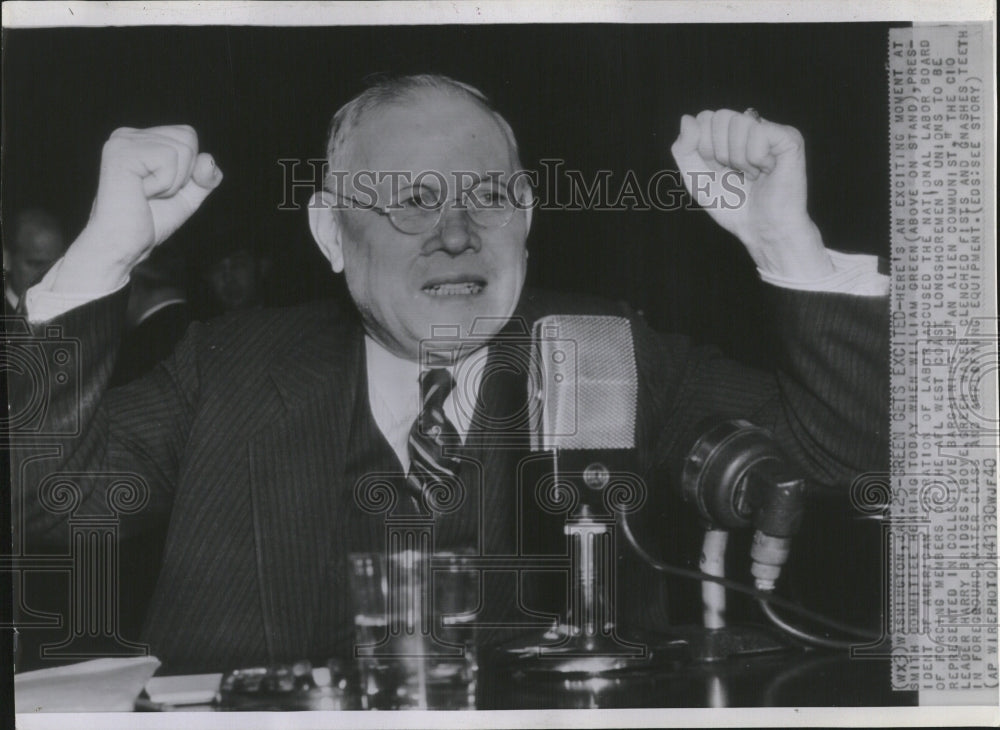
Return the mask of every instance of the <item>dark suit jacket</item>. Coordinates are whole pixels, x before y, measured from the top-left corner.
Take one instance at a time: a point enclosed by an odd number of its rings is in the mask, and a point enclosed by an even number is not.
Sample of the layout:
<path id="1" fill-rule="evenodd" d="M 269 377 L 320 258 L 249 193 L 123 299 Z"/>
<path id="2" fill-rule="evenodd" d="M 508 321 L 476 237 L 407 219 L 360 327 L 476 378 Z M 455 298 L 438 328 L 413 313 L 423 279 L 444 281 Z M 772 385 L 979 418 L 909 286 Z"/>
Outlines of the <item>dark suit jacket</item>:
<path id="1" fill-rule="evenodd" d="M 187 303 L 178 301 L 168 304 L 147 318 L 123 337 L 115 367 L 109 385 L 113 387 L 128 383 L 149 372 L 155 365 L 169 356 L 183 336 L 192 319 L 190 308 Z"/>
<path id="2" fill-rule="evenodd" d="M 323 304 L 284 310 L 262 310 L 193 326 L 170 360 L 136 383 L 104 392 L 120 331 L 125 295 L 120 292 L 67 313 L 56 320 L 65 335 L 80 338 L 82 391 L 79 402 L 61 395 L 67 390 L 53 382 L 42 435 L 79 411 L 84 428 L 73 438 L 39 436 L 35 443 L 60 443 L 67 457 L 23 459 L 15 467 L 15 508 L 24 513 L 27 534 L 65 540 L 66 520 L 41 508 L 36 490 L 51 472 L 135 472 L 150 488 L 150 503 L 135 516 L 123 518 L 122 532 L 136 531 L 156 515 L 171 515 L 162 569 L 143 635 L 156 655 L 174 669 L 229 668 L 256 662 L 330 656 L 350 649 L 351 615 L 345 573 L 347 551 L 382 549 L 385 517 L 361 512 L 344 475 L 359 467 L 347 458 L 362 433 L 371 434 L 362 331 L 356 319 Z M 783 353 L 778 373 L 754 372 L 682 337 L 657 335 L 637 320 L 632 320 L 639 377 L 638 463 L 652 496 L 638 521 L 654 528 L 645 535 L 654 540 L 667 520 L 693 522 L 694 512 L 671 505 L 658 471 L 680 436 L 710 412 L 744 416 L 774 430 L 784 447 L 818 483 L 844 491 L 858 470 L 885 469 L 887 458 L 887 300 L 772 289 L 771 295 Z M 466 455 L 474 474 L 465 506 L 439 529 L 443 540 L 477 545 L 482 552 L 505 553 L 516 543 L 518 530 L 512 507 L 517 464 L 525 443 L 484 429 L 482 416 L 514 412 L 523 405 L 524 381 L 501 374 L 484 383 Z M 517 311 L 527 324 L 548 313 L 617 313 L 602 304 L 526 291 Z M 626 561 L 619 575 L 645 592 L 629 604 L 651 621 L 666 621 L 656 575 Z M 103 511 L 104 494 L 89 492 L 77 512 Z"/>

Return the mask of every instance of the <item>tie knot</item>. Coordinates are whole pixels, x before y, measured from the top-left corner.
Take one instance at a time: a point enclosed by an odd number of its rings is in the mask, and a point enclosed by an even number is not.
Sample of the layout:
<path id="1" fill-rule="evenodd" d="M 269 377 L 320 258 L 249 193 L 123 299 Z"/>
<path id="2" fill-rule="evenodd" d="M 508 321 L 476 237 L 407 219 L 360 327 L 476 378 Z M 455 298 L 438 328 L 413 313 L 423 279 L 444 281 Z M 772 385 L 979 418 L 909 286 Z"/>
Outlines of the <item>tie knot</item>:
<path id="1" fill-rule="evenodd" d="M 444 403 L 454 386 L 455 382 L 448 370 L 444 368 L 435 368 L 421 373 L 420 378 L 422 408 L 426 410 L 430 408 L 442 408 Z"/>

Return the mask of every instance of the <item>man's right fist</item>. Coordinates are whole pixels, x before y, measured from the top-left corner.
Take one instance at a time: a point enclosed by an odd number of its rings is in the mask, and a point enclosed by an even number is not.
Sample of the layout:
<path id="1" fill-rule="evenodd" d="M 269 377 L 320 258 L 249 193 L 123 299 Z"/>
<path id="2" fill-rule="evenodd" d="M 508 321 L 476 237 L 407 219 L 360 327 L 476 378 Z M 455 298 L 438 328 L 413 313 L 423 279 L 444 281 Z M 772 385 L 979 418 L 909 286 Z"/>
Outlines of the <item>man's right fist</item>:
<path id="1" fill-rule="evenodd" d="M 132 268 L 147 257 L 155 246 L 161 243 L 180 227 L 198 208 L 223 177 L 210 154 L 199 153 L 197 132 L 188 125 L 172 125 L 144 129 L 122 128 L 115 130 L 103 147 L 98 190 L 86 227 L 67 252 L 58 278 L 60 291 L 75 288 L 67 278 L 78 276 L 94 285 L 114 286 L 128 276 Z"/>
<path id="2" fill-rule="evenodd" d="M 194 129 L 185 124 L 141 129 L 121 128 L 114 131 L 103 147 L 98 190 L 88 227 L 92 226 L 109 237 L 107 242 L 114 245 L 116 254 L 133 265 L 146 257 L 154 246 L 162 242 L 182 225 L 221 181 L 222 175 L 210 154 L 198 152 L 198 137 Z"/>

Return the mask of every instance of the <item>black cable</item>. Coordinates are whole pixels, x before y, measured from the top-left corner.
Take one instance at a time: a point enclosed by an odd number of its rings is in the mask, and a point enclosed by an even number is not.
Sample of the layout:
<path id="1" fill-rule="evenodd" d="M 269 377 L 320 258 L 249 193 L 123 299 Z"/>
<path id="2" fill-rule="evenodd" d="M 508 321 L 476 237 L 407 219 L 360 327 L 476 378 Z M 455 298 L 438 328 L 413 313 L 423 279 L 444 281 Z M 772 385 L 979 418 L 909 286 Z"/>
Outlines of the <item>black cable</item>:
<path id="1" fill-rule="evenodd" d="M 830 649 L 850 649 L 856 643 L 846 640 L 841 640 L 824 637 L 806 631 L 786 622 L 782 617 L 777 614 L 767 600 L 761 599 L 757 602 L 767 618 L 780 630 L 803 642 Z"/>
<path id="2" fill-rule="evenodd" d="M 815 678 L 815 670 L 825 666 L 835 666 L 843 661 L 843 656 L 824 653 L 813 656 L 811 659 L 800 662 L 795 662 L 790 668 L 783 671 L 771 678 L 761 696 L 759 707 L 784 707 L 791 703 L 781 700 L 781 695 L 786 685 L 811 676 Z"/>
<path id="3" fill-rule="evenodd" d="M 663 562 L 655 558 L 639 545 L 628 523 L 627 514 L 622 513 L 621 526 L 628 542 L 632 548 L 649 566 L 658 571 L 701 582 L 705 581 L 717 583 L 729 589 L 752 596 L 760 602 L 779 607 L 812 620 L 821 625 L 871 641 L 877 641 L 881 636 L 825 616 L 819 613 L 777 596 L 771 592 L 760 590 L 752 586 L 737 581 L 716 576 L 697 570 L 683 568 Z M 779 618 L 779 622 L 774 623 L 784 630 L 786 624 Z M 769 614 L 774 612 L 764 612 L 773 621 Z M 799 633 L 807 633 L 795 630 Z"/>

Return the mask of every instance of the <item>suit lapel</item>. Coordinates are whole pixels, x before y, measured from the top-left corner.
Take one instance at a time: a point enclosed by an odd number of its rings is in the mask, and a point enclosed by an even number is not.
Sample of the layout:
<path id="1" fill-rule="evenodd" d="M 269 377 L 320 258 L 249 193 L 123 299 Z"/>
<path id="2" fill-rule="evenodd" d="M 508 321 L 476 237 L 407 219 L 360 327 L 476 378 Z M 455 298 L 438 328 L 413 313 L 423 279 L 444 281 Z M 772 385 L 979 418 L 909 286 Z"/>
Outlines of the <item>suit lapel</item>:
<path id="1" fill-rule="evenodd" d="M 270 383 L 279 395 L 281 406 L 268 426 L 257 432 L 249 443 L 250 476 L 257 569 L 268 652 L 272 659 L 306 656 L 316 648 L 313 622 L 321 613 L 322 596 L 331 590 L 328 557 L 322 547 L 331 543 L 339 489 L 344 489 L 344 457 L 351 430 L 360 373 L 364 368 L 362 335 L 358 327 L 334 324 L 329 330 L 303 340 L 276 363 L 270 374 Z"/>

